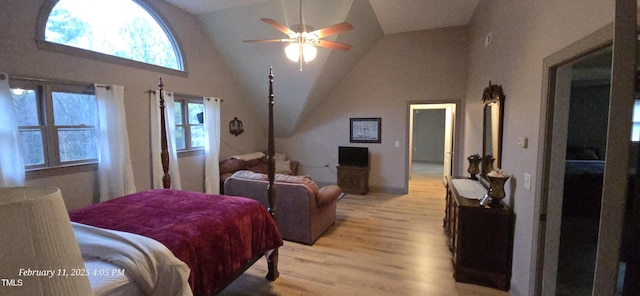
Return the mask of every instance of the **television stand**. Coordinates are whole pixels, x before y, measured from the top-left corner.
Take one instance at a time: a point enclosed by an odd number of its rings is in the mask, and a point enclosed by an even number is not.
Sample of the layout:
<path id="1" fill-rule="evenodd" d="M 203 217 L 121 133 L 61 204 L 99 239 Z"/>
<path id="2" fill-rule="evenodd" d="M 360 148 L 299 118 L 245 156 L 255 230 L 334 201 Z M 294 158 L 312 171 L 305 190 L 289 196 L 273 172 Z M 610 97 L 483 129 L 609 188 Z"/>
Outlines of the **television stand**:
<path id="1" fill-rule="evenodd" d="M 367 193 L 369 189 L 368 185 L 369 173 L 369 166 L 360 166 L 338 165 L 337 168 L 337 183 L 344 193 L 356 194 L 363 195 Z"/>

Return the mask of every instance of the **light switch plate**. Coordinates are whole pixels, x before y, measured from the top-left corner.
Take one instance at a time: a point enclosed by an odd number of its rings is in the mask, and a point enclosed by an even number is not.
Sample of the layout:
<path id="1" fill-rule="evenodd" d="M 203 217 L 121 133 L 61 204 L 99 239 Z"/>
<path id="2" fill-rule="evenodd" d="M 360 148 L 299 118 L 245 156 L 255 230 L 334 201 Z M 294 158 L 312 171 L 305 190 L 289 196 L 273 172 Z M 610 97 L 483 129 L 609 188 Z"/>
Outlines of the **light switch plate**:
<path id="1" fill-rule="evenodd" d="M 518 140 L 518 145 L 523 148 L 527 148 L 528 144 L 528 139 L 525 137 L 519 137 Z"/>
<path id="2" fill-rule="evenodd" d="M 524 173 L 524 183 L 523 185 L 525 189 L 530 190 L 531 188 L 531 175 L 528 173 Z"/>

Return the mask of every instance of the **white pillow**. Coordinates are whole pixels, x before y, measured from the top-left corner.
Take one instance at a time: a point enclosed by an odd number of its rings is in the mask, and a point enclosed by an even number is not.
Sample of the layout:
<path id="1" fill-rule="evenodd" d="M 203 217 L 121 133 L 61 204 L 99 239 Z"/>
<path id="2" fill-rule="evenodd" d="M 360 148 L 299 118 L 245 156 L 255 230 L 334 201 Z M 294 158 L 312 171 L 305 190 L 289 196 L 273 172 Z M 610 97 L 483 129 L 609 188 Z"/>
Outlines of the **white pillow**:
<path id="1" fill-rule="evenodd" d="M 287 157 L 288 156 L 284 153 L 276 153 L 278 152 L 274 153 L 274 154 L 276 161 L 283 161 L 288 160 Z"/>
<path id="2" fill-rule="evenodd" d="M 252 152 L 254 153 L 250 153 L 241 155 L 232 156 L 229 158 L 232 158 L 247 161 L 258 159 L 259 159 L 265 156 L 266 155 L 262 152 Z"/>
<path id="3" fill-rule="evenodd" d="M 290 174 L 292 173 L 289 159 L 285 161 L 276 161 L 276 165 L 275 170 L 276 173 L 285 174 Z"/>

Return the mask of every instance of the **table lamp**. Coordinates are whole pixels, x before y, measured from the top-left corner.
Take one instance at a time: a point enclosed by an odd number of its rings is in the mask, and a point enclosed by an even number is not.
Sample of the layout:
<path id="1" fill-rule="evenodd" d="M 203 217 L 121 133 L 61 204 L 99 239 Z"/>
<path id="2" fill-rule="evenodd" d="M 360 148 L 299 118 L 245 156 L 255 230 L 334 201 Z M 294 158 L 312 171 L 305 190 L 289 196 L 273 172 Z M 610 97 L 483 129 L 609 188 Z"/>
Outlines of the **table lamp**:
<path id="1" fill-rule="evenodd" d="M 6 187 L 0 189 L 0 295 L 92 295 L 91 287 L 84 267 L 84 263 L 69 218 L 60 190 L 52 187 Z"/>

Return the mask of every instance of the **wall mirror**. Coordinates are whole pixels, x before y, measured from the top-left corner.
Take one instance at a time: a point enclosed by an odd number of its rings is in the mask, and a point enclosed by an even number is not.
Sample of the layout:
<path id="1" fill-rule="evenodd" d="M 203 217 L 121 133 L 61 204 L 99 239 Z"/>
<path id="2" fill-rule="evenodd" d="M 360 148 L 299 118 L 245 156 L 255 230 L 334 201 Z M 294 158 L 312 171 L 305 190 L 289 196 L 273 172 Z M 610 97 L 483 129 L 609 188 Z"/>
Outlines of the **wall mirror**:
<path id="1" fill-rule="evenodd" d="M 501 167 L 502 138 L 503 124 L 503 118 L 504 102 L 505 96 L 500 85 L 491 84 L 489 80 L 489 86 L 484 89 L 482 100 L 484 104 L 483 115 L 483 130 L 482 163 L 481 175 L 486 178 L 486 174 L 492 170 Z"/>

